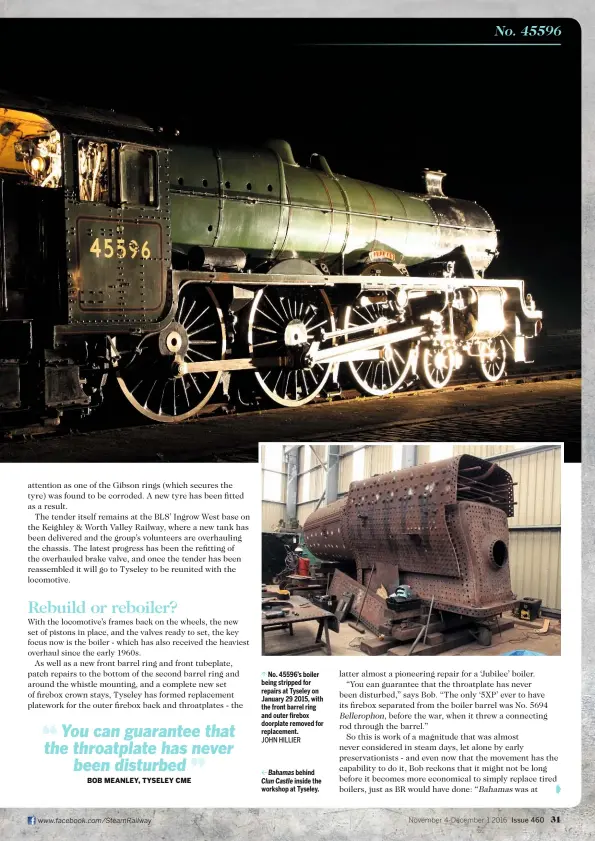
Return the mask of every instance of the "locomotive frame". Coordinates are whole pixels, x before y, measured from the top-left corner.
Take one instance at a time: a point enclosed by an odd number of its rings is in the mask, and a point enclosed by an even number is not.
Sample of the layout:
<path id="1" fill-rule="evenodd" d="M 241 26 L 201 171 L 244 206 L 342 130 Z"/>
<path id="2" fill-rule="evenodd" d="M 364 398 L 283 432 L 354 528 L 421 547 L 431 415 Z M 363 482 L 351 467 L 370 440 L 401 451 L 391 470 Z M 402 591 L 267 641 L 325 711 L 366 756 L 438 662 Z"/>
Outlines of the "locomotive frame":
<path id="1" fill-rule="evenodd" d="M 443 172 L 425 170 L 425 194 L 405 194 L 335 175 L 324 157 L 313 155 L 310 167 L 299 167 L 287 143 L 275 140 L 258 152 L 232 153 L 183 146 L 138 119 L 87 109 L 58 107 L 44 100 L 25 100 L 4 93 L 0 106 L 0 409 L 6 414 L 25 410 L 57 419 L 65 412 L 88 412 L 100 405 L 109 373 L 113 372 L 124 396 L 144 417 L 174 423 L 198 415 L 219 388 L 238 403 L 253 404 L 261 396 L 284 406 L 298 406 L 341 388 L 344 371 L 363 394 L 385 396 L 421 380 L 429 387 L 441 389 L 466 362 L 473 359 L 482 378 L 494 382 L 505 376 L 507 357 L 527 363 L 525 340 L 539 334 L 542 316 L 521 280 L 485 279 L 485 270 L 496 252 L 496 230 L 488 214 L 473 202 L 449 199 L 442 191 Z"/>

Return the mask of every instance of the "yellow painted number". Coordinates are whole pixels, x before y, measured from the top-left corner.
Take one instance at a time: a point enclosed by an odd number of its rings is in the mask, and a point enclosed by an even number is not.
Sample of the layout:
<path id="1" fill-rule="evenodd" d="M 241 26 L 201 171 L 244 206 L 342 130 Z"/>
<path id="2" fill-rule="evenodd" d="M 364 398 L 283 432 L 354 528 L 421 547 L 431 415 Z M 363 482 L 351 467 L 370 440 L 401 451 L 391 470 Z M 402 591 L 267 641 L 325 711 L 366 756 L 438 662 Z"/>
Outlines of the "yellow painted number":
<path id="1" fill-rule="evenodd" d="M 114 251 L 113 243 L 113 238 L 103 238 L 103 252 L 100 243 L 100 238 L 96 238 L 91 245 L 89 250 L 98 258 L 102 256 L 107 259 L 111 258 L 116 254 L 117 258 L 123 259 L 128 256 L 132 259 L 136 258 L 140 252 L 142 259 L 148 259 L 152 256 L 148 241 L 145 241 L 142 246 L 134 239 L 129 242 L 126 248 L 126 241 L 122 238 L 116 240 L 116 250 Z"/>

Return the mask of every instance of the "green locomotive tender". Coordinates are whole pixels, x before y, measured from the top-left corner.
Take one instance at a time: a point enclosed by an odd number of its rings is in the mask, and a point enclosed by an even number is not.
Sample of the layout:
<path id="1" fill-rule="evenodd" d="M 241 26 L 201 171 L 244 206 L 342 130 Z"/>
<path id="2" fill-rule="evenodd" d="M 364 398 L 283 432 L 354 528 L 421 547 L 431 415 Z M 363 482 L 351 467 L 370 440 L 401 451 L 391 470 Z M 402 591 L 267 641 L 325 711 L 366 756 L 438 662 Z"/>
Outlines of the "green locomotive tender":
<path id="1" fill-rule="evenodd" d="M 158 421 L 177 422 L 198 414 L 220 387 L 225 395 L 249 403 L 264 395 L 282 406 L 303 405 L 318 395 L 338 390 L 347 377 L 363 394 L 387 395 L 420 379 L 429 387 L 442 388 L 470 356 L 485 379 L 495 381 L 505 375 L 507 358 L 525 362 L 525 340 L 540 333 L 541 315 L 521 280 L 486 280 L 485 272 L 497 252 L 497 232 L 489 214 L 474 202 L 448 198 L 442 191 L 443 172 L 425 171 L 424 192 L 416 195 L 335 174 L 323 156 L 313 155 L 308 167 L 296 164 L 289 143 L 273 140 L 258 150 L 222 150 L 165 141 L 163 133 L 134 118 L 25 100 L 4 93 L 0 103 L 0 410 L 13 412 L 27 410 L 58 419 L 66 410 L 87 412 L 100 403 L 111 370 L 125 396 L 142 414 Z"/>

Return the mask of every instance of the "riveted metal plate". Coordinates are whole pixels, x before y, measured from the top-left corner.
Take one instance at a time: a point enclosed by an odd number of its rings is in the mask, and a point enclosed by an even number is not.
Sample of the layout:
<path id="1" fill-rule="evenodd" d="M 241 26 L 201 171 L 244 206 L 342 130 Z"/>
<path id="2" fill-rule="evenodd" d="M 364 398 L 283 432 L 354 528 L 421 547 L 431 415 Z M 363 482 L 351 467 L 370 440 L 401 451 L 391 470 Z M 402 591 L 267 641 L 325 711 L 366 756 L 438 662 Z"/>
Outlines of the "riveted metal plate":
<path id="1" fill-rule="evenodd" d="M 304 527 L 304 536 L 308 547 L 313 554 L 322 559 L 329 560 L 353 560 L 353 556 L 349 547 L 346 524 L 343 517 L 347 499 L 340 499 L 312 513 L 308 518 Z"/>
<path id="2" fill-rule="evenodd" d="M 508 535 L 507 516 L 514 514 L 513 485 L 511 475 L 498 466 L 469 455 L 462 455 L 455 458 L 403 470 L 352 483 L 347 497 L 310 516 L 304 527 L 306 543 L 318 557 L 336 560 L 356 559 L 359 587 L 363 585 L 366 570 L 376 567 L 369 597 L 379 600 L 374 591 L 381 582 L 389 588 L 396 582 L 410 585 L 416 594 L 427 601 L 434 597 L 436 608 L 479 617 L 493 615 L 514 604 L 508 562 Z"/>
<path id="3" fill-rule="evenodd" d="M 328 592 L 340 599 L 343 595 L 352 594 L 354 598 L 350 611 L 354 616 L 359 618 L 361 609 L 361 622 L 378 633 L 380 626 L 384 624 L 386 620 L 387 610 L 385 601 L 375 594 L 370 586 L 366 597 L 366 587 L 340 571 L 336 569 Z"/>
<path id="4" fill-rule="evenodd" d="M 349 542 L 359 567 L 366 568 L 375 563 L 390 562 L 397 563 L 400 569 L 455 576 L 460 575 L 458 560 L 450 539 L 445 518 L 445 505 L 456 500 L 458 458 L 432 464 L 415 467 L 352 483 L 349 491 L 346 514 Z"/>

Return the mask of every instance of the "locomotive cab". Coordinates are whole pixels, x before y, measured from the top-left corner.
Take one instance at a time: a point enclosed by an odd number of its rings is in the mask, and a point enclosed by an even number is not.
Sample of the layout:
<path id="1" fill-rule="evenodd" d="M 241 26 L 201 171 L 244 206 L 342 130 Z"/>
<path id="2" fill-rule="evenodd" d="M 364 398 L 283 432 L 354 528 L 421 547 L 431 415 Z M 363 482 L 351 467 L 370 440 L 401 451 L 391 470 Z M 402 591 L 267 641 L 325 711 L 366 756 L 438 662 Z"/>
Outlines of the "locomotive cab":
<path id="1" fill-rule="evenodd" d="M 49 254 L 55 243 L 51 241 L 52 236 L 62 231 L 54 225 L 60 216 L 61 200 L 58 189 L 62 182 L 61 135 L 47 119 L 31 112 L 0 108 L 0 253 L 1 319 L 32 318 L 49 308 L 56 316 L 56 289 L 48 290 L 50 279 L 56 280 L 56 254 Z"/>
<path id="2" fill-rule="evenodd" d="M 62 168 L 62 135 L 47 118 L 28 110 L 4 108 L 0 110 L 0 408 L 17 409 L 32 405 L 40 365 L 33 363 L 33 348 L 36 341 L 51 342 L 51 333 L 43 325 L 59 319 L 61 313 L 60 268 L 62 257 L 61 243 L 63 239 Z"/>
<path id="3" fill-rule="evenodd" d="M 55 188 L 60 186 L 62 172 L 61 135 L 47 119 L 35 113 L 2 107 L 0 111 L 0 173 L 14 177 L 27 176 L 35 186 Z"/>
<path id="4" fill-rule="evenodd" d="M 156 140 L 154 131 L 139 120 L 83 109 L 55 109 L 41 101 L 0 109 L 0 381 L 0 408 L 49 410 L 51 416 L 69 408 L 88 409 L 97 403 L 110 361 L 107 350 L 108 336 L 140 328 L 144 331 L 158 330 L 168 317 L 172 305 L 169 237 L 168 150 Z M 44 382 L 43 394 L 39 393 L 39 381 Z"/>

